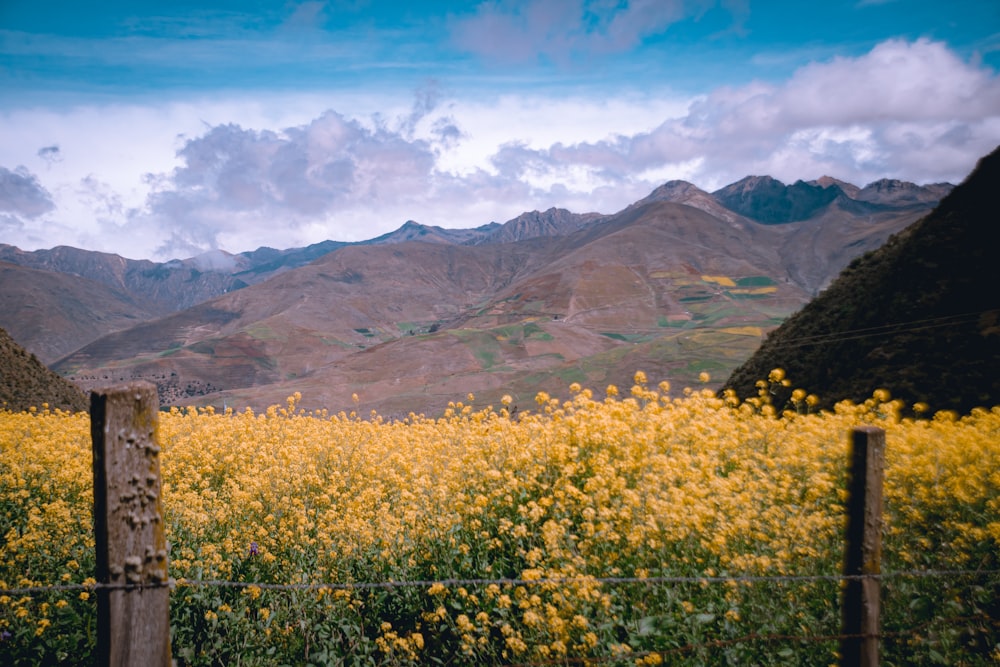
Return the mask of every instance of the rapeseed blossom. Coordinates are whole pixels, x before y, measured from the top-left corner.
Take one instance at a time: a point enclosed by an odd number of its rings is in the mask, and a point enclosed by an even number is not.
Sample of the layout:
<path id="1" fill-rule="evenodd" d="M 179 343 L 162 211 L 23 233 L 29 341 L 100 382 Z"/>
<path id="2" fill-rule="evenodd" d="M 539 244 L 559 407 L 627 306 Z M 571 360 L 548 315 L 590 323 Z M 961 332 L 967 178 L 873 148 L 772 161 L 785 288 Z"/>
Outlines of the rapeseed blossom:
<path id="1" fill-rule="evenodd" d="M 862 405 L 841 404 L 832 412 L 811 414 L 816 398 L 796 388 L 787 407 L 773 405 L 769 386 L 791 386 L 783 372 L 772 372 L 758 397 L 745 401 L 696 389 L 673 398 L 668 382 L 649 387 L 644 373 L 636 372 L 630 393 L 609 385 L 602 400 L 575 383 L 565 401 L 543 393 L 514 419 L 506 396 L 499 412 L 456 401 L 442 417 L 391 422 L 349 414 L 307 414 L 297 408 L 298 395 L 262 413 L 175 408 L 160 415 L 162 488 L 171 575 L 178 583 L 172 594 L 173 653 L 189 664 L 249 663 L 306 662 L 320 651 L 344 651 L 378 664 L 422 663 L 445 657 L 476 664 L 597 659 L 656 665 L 678 647 L 729 641 L 751 634 L 837 634 L 837 582 L 820 580 L 766 584 L 736 578 L 836 574 L 841 562 L 848 431 L 859 424 L 877 424 L 886 430 L 884 571 L 997 569 L 1000 538 L 1000 408 L 913 421 L 883 389 Z M 89 417 L 43 410 L 29 413 L 0 412 L 0 579 L 24 587 L 61 583 L 94 585 Z M 19 651 L 56 656 L 86 640 L 95 597 L 78 589 L 41 596 L 0 596 L 0 657 Z M 888 646 L 902 663 L 950 648 L 933 600 L 948 599 L 949 615 L 979 619 L 976 632 L 990 629 L 980 598 L 997 583 L 894 582 L 885 603 L 886 627 L 906 629 L 914 598 L 928 621 L 920 637 Z M 733 661 L 762 650 L 752 644 L 722 654 L 702 649 L 679 657 L 707 663 Z M 800 663 L 835 662 L 836 642 L 798 644 Z M 370 582 L 438 581 L 424 588 L 364 588 Z M 220 579 L 246 583 L 241 589 L 200 586 L 197 582 Z M 299 588 L 272 590 L 264 584 L 293 584 Z M 708 580 L 731 577 L 725 586 Z"/>

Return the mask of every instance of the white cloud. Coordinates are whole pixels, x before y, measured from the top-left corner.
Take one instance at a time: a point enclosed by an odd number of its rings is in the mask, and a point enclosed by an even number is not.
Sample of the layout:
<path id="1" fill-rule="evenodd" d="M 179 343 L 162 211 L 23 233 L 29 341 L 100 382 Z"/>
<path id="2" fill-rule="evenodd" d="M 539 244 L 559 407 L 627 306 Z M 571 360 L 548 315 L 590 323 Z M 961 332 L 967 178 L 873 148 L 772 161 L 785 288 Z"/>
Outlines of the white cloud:
<path id="1" fill-rule="evenodd" d="M 172 233 L 165 250 L 171 252 L 216 246 L 218 235 L 237 231 L 251 219 L 272 227 L 276 223 L 291 230 L 312 219 L 332 217 L 346 209 L 361 206 L 375 208 L 380 201 L 398 205 L 426 196 L 427 186 L 433 186 L 434 155 L 426 143 L 385 128 L 370 129 L 331 110 L 304 126 L 291 127 L 279 132 L 249 130 L 233 124 L 215 126 L 199 138 L 190 139 L 177 154 L 184 163 L 169 176 L 170 188 L 153 193 L 149 200 L 149 218 Z"/>
<path id="2" fill-rule="evenodd" d="M 372 95 L 291 95 L 168 102 L 157 106 L 87 106 L 61 111 L 0 112 L 0 141 L 6 166 L 26 165 L 24 173 L 7 169 L 2 174 L 29 195 L 9 195 L 0 210 L 5 241 L 28 247 L 48 247 L 57 230 L 61 242 L 138 257 L 184 257 L 219 247 L 235 253 L 262 245 L 293 247 L 326 239 L 363 240 L 396 228 L 408 219 L 448 227 L 470 227 L 511 218 L 526 210 L 561 206 L 578 211 L 613 212 L 644 196 L 665 180 L 682 177 L 709 191 L 750 174 L 769 174 L 787 182 L 828 174 L 860 185 L 885 176 L 922 182 L 957 181 L 1000 142 L 1000 78 L 989 69 L 960 59 L 941 42 L 892 40 L 856 58 L 838 58 L 801 67 L 784 82 L 713 88 L 695 98 L 648 94 L 625 97 L 548 97 L 540 92 L 461 98 L 432 83 L 418 91 Z M 577 11 L 580 2 L 557 5 L 551 11 Z"/>
<path id="3" fill-rule="evenodd" d="M 879 45 L 866 55 L 806 65 L 781 85 L 755 82 L 739 87 L 721 87 L 694 101 L 682 117 L 670 118 L 651 131 L 595 141 L 553 145 L 535 149 L 518 144 L 507 146 L 494 158 L 505 174 L 546 169 L 555 173 L 583 165 L 607 185 L 632 183 L 640 172 L 656 173 L 698 163 L 693 179 L 704 188 L 719 187 L 749 174 L 769 174 L 785 180 L 817 177 L 825 173 L 862 183 L 891 174 L 921 181 L 960 180 L 978 158 L 1000 144 L 1000 78 L 991 71 L 963 62 L 942 44 L 923 40 L 910 43 L 892 40 Z"/>
<path id="4" fill-rule="evenodd" d="M 54 209 L 54 204 L 49 193 L 39 182 L 36 176 L 23 166 L 17 167 L 13 170 L 0 166 L 0 213 L 5 213 L 17 217 L 36 218 Z"/>

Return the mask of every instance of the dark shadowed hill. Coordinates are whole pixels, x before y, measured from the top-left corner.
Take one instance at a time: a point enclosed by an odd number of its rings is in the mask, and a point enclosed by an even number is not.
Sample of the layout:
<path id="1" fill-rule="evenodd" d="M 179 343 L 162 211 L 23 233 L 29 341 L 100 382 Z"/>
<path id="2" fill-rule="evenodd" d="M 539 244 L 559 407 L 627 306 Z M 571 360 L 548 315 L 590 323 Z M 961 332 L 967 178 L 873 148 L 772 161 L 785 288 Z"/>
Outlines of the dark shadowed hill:
<path id="1" fill-rule="evenodd" d="M 83 411 L 88 409 L 88 401 L 84 393 L 74 385 L 44 366 L 34 355 L 29 353 L 12 339 L 4 329 L 0 328 L 0 410 L 8 410 L 18 412 L 34 407 L 41 408 L 44 403 L 52 409 L 60 409 L 72 411 Z"/>
<path id="2" fill-rule="evenodd" d="M 755 383 L 775 367 L 783 368 L 794 385 L 818 394 L 826 408 L 841 399 L 864 400 L 877 388 L 888 388 L 894 397 L 910 402 L 924 401 L 934 410 L 952 409 L 964 413 L 975 407 L 1000 405 L 1000 262 L 997 256 L 1000 240 L 996 193 L 1000 190 L 1000 148 L 982 160 L 970 176 L 925 217 L 891 239 L 881 248 L 855 259 L 827 289 L 768 336 L 756 353 L 733 373 L 725 385 L 743 398 L 756 394 Z"/>

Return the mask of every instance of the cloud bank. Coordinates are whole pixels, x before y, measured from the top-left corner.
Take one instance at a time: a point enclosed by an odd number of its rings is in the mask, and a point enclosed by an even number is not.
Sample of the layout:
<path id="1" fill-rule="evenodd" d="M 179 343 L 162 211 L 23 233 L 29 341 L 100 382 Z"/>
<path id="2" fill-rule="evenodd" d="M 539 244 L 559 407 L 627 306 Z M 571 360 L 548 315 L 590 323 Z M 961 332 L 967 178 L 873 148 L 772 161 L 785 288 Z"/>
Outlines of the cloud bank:
<path id="1" fill-rule="evenodd" d="M 511 218 L 525 210 L 562 206 L 578 211 L 616 212 L 670 178 L 682 178 L 710 191 L 750 174 L 768 174 L 787 182 L 830 175 L 861 185 L 886 176 L 920 182 L 961 181 L 979 158 L 1000 144 L 1000 79 L 994 71 L 960 58 L 941 42 L 889 40 L 860 56 L 810 63 L 782 82 L 719 87 L 691 99 L 572 100 L 579 113 L 566 113 L 566 99 L 546 99 L 541 93 L 490 100 L 457 99 L 432 86 L 420 91 L 411 106 L 389 114 L 353 115 L 332 108 L 305 121 L 274 127 L 233 122 L 207 123 L 178 139 L 173 168 L 149 173 L 145 180 L 146 194 L 140 205 L 126 206 L 114 196 L 100 174 L 85 174 L 74 188 L 45 190 L 39 177 L 23 168 L 0 169 L 0 211 L 5 229 L 27 231 L 59 219 L 68 191 L 79 201 L 84 191 L 106 238 L 110 234 L 124 245 L 105 249 L 135 256 L 183 257 L 218 248 L 236 252 L 261 246 L 292 247 L 325 239 L 364 240 L 394 229 L 408 219 L 449 227 L 470 227 Z M 644 37 L 637 16 L 619 11 L 591 31 L 610 46 Z M 65 169 L 71 153 L 59 141 L 47 140 L 36 156 L 49 167 Z M 498 3 L 482 7 L 474 20 L 522 21 Z M 579 3 L 531 3 L 524 11 L 570 12 Z M 669 110 L 654 120 L 647 112 L 656 103 Z M 590 119 L 586 132 L 574 125 L 574 116 Z M 632 2 L 630 11 L 642 12 L 645 5 Z M 669 23 L 663 14 L 658 30 Z"/>
<path id="2" fill-rule="evenodd" d="M 627 184 L 643 173 L 691 164 L 689 178 L 703 187 L 718 187 L 748 174 L 766 174 L 785 179 L 808 178 L 828 174 L 864 183 L 889 174 L 904 174 L 917 181 L 955 179 L 969 170 L 975 157 L 993 149 L 1000 140 L 1000 82 L 995 73 L 964 63 L 942 44 L 921 40 L 911 43 L 888 40 L 860 58 L 840 58 L 803 67 L 781 85 L 754 83 L 735 88 L 720 88 L 692 102 L 684 116 L 668 119 L 652 131 L 590 143 L 558 144 L 534 151 L 518 145 L 505 146 L 493 160 L 503 172 L 523 174 L 529 171 L 558 172 L 574 168 L 588 169 L 608 184 Z"/>

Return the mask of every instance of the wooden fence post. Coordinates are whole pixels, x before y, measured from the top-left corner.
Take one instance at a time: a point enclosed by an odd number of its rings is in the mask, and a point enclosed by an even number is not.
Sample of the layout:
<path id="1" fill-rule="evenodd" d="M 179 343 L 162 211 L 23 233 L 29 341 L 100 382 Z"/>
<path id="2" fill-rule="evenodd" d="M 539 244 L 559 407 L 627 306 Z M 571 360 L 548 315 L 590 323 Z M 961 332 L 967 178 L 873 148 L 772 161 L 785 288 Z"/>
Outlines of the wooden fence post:
<path id="1" fill-rule="evenodd" d="M 841 655 L 841 665 L 853 667 L 875 667 L 879 661 L 879 653 L 880 575 L 882 523 L 882 495 L 884 468 L 885 431 L 876 427 L 858 427 L 851 431 L 851 463 L 848 482 L 848 509 L 845 558 L 843 574 L 848 578 L 843 593 Z"/>
<path id="2" fill-rule="evenodd" d="M 148 383 L 135 383 L 91 392 L 91 431 L 93 447 L 94 488 L 94 515 L 98 617 L 98 666 L 168 667 L 171 663 L 169 628 L 169 595 L 166 544 L 162 519 L 159 450 L 157 435 L 158 400 L 155 386 Z"/>

